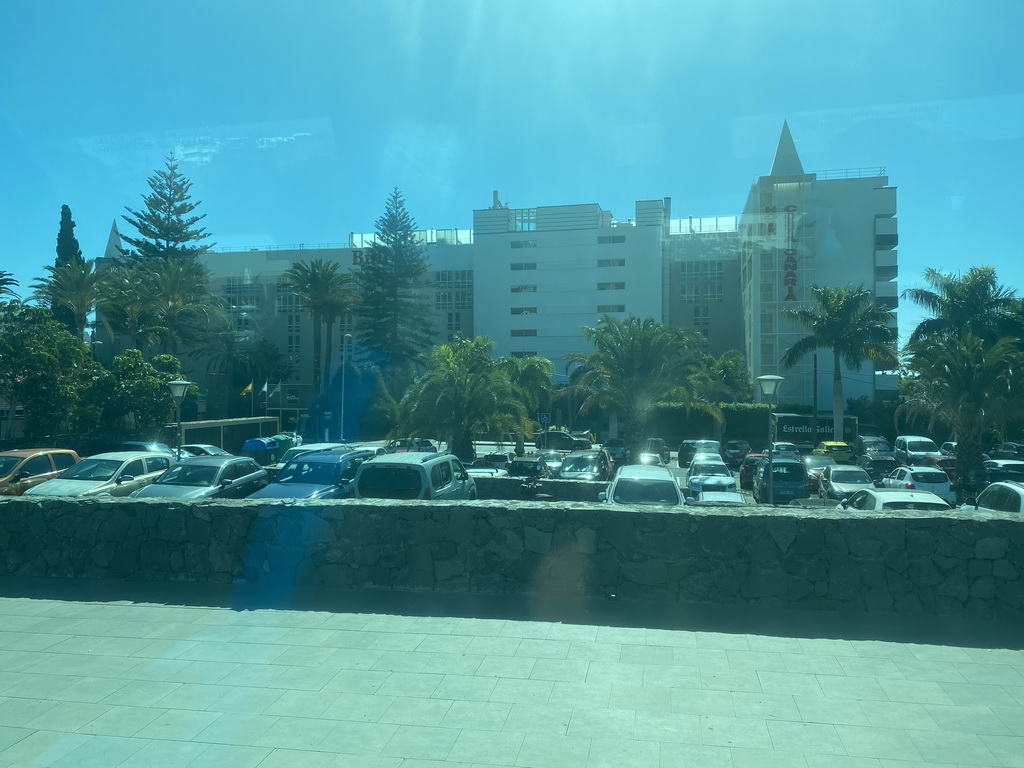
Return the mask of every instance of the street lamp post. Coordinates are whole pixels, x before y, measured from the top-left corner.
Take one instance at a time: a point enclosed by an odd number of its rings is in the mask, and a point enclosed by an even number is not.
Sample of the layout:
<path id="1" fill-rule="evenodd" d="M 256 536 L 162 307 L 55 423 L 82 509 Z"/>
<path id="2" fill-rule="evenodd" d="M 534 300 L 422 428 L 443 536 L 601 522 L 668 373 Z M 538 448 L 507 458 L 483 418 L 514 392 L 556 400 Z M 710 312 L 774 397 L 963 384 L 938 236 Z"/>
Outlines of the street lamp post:
<path id="1" fill-rule="evenodd" d="M 349 345 L 353 335 L 347 332 L 343 337 L 342 381 L 341 386 L 340 419 L 340 428 L 339 441 L 343 443 L 346 442 L 345 437 L 345 409 L 346 381 L 347 361 Z"/>
<path id="2" fill-rule="evenodd" d="M 178 379 L 166 383 L 176 404 L 176 451 L 177 459 L 180 460 L 180 446 L 182 441 L 181 437 L 181 410 L 182 402 L 191 382 L 182 379 Z"/>
<path id="3" fill-rule="evenodd" d="M 763 375 L 756 378 L 762 394 L 768 401 L 769 411 L 768 413 L 769 433 L 768 460 L 768 503 L 774 506 L 774 477 L 773 444 L 775 440 L 775 431 L 772 418 L 773 414 L 773 408 L 778 389 L 785 377 L 776 375 Z"/>

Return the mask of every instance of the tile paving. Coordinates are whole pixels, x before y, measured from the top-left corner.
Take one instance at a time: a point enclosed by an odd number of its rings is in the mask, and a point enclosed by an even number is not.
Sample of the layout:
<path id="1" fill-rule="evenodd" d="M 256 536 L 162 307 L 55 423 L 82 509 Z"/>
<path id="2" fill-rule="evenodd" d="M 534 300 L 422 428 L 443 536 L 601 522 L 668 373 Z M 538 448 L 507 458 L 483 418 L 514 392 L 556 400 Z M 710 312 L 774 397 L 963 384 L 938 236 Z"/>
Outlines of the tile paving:
<path id="1" fill-rule="evenodd" d="M 1008 768 L 1024 765 L 1024 636 L 1019 626 L 750 611 L 684 611 L 669 621 L 642 604 L 540 605 L 528 598 L 488 601 L 378 592 L 277 610 L 242 594 L 183 585 L 81 586 L 56 583 L 3 582 L 0 600 L 0 766 L 204 767 L 505 768 L 685 767 Z"/>

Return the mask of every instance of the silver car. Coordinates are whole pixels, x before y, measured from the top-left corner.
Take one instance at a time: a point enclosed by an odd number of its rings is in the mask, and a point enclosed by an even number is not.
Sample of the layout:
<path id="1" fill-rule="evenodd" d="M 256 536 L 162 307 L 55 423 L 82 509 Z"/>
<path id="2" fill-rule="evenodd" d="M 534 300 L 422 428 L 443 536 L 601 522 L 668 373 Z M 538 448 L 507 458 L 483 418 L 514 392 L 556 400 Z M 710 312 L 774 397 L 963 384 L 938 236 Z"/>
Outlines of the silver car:
<path id="1" fill-rule="evenodd" d="M 58 477 L 27 490 L 25 495 L 40 496 L 61 496 L 84 497 L 107 496 L 121 497 L 126 496 L 150 484 L 175 462 L 173 455 L 150 452 L 133 452 L 103 453 L 84 459 L 66 470 Z"/>

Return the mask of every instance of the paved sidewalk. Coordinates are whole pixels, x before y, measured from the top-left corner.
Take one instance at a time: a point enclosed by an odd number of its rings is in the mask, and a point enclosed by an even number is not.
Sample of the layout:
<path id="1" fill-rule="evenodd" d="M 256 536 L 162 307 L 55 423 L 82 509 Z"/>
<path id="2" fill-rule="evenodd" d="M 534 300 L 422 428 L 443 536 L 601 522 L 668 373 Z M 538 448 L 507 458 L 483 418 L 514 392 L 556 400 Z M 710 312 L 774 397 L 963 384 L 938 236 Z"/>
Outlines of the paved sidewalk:
<path id="1" fill-rule="evenodd" d="M 767 613 L 737 612 L 678 619 L 690 629 L 610 625 L 606 618 L 636 624 L 629 611 L 652 611 L 647 605 L 597 607 L 590 623 L 548 621 L 558 608 L 519 598 L 519 614 L 538 613 L 543 618 L 473 618 L 454 596 L 358 594 L 357 609 L 284 610 L 231 608 L 241 597 L 191 585 L 133 585 L 124 589 L 155 594 L 149 601 L 85 594 L 87 587 L 67 585 L 65 599 L 53 598 L 54 581 L 32 596 L 10 596 L 19 589 L 7 581 L 0 598 L 0 766 L 295 768 L 299 766 L 393 767 L 518 766 L 537 768 L 657 767 L 918 768 L 925 766 L 1024 766 L 1024 655 L 1018 650 L 868 639 L 862 635 L 885 634 L 849 617 L 805 616 L 792 635 L 759 632 Z M 476 599 L 471 608 L 480 615 L 501 614 L 503 601 Z M 1024 637 L 995 637 L 981 630 L 989 645 L 1020 647 Z M 795 620 L 776 612 L 776 624 Z"/>

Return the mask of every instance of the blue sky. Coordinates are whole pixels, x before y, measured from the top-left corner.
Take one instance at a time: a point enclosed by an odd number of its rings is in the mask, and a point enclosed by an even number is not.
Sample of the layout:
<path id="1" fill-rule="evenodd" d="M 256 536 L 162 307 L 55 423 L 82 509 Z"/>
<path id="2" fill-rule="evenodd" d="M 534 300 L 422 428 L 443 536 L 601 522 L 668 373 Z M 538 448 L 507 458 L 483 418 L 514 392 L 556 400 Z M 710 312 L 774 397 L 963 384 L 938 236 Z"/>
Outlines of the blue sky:
<path id="1" fill-rule="evenodd" d="M 175 152 L 219 246 L 346 242 L 349 232 L 370 232 L 392 186 L 398 185 L 420 227 L 471 227 L 473 208 L 489 207 L 493 188 L 513 207 L 595 202 L 622 218 L 632 217 L 634 200 L 672 197 L 674 216 L 738 215 L 753 177 L 769 171 L 782 120 L 788 119 L 806 170 L 884 166 L 898 193 L 900 288 L 918 284 L 927 265 L 954 272 L 980 263 L 995 265 L 1004 284 L 1022 286 L 1024 265 L 1013 223 L 1020 213 L 1019 175 L 1024 168 L 1024 97 L 1020 84 L 1024 3 L 1012 1 L 818 0 L 663 2 L 659 0 L 478 0 L 259 2 L 178 0 L 174 4 L 8 0 L 0 5 L 0 265 L 26 287 L 52 262 L 61 204 L 71 206 L 85 257 L 101 255 L 112 222 L 128 207 L 139 208 L 147 177 Z M 899 317 L 904 333 L 920 315 L 907 305 Z"/>

